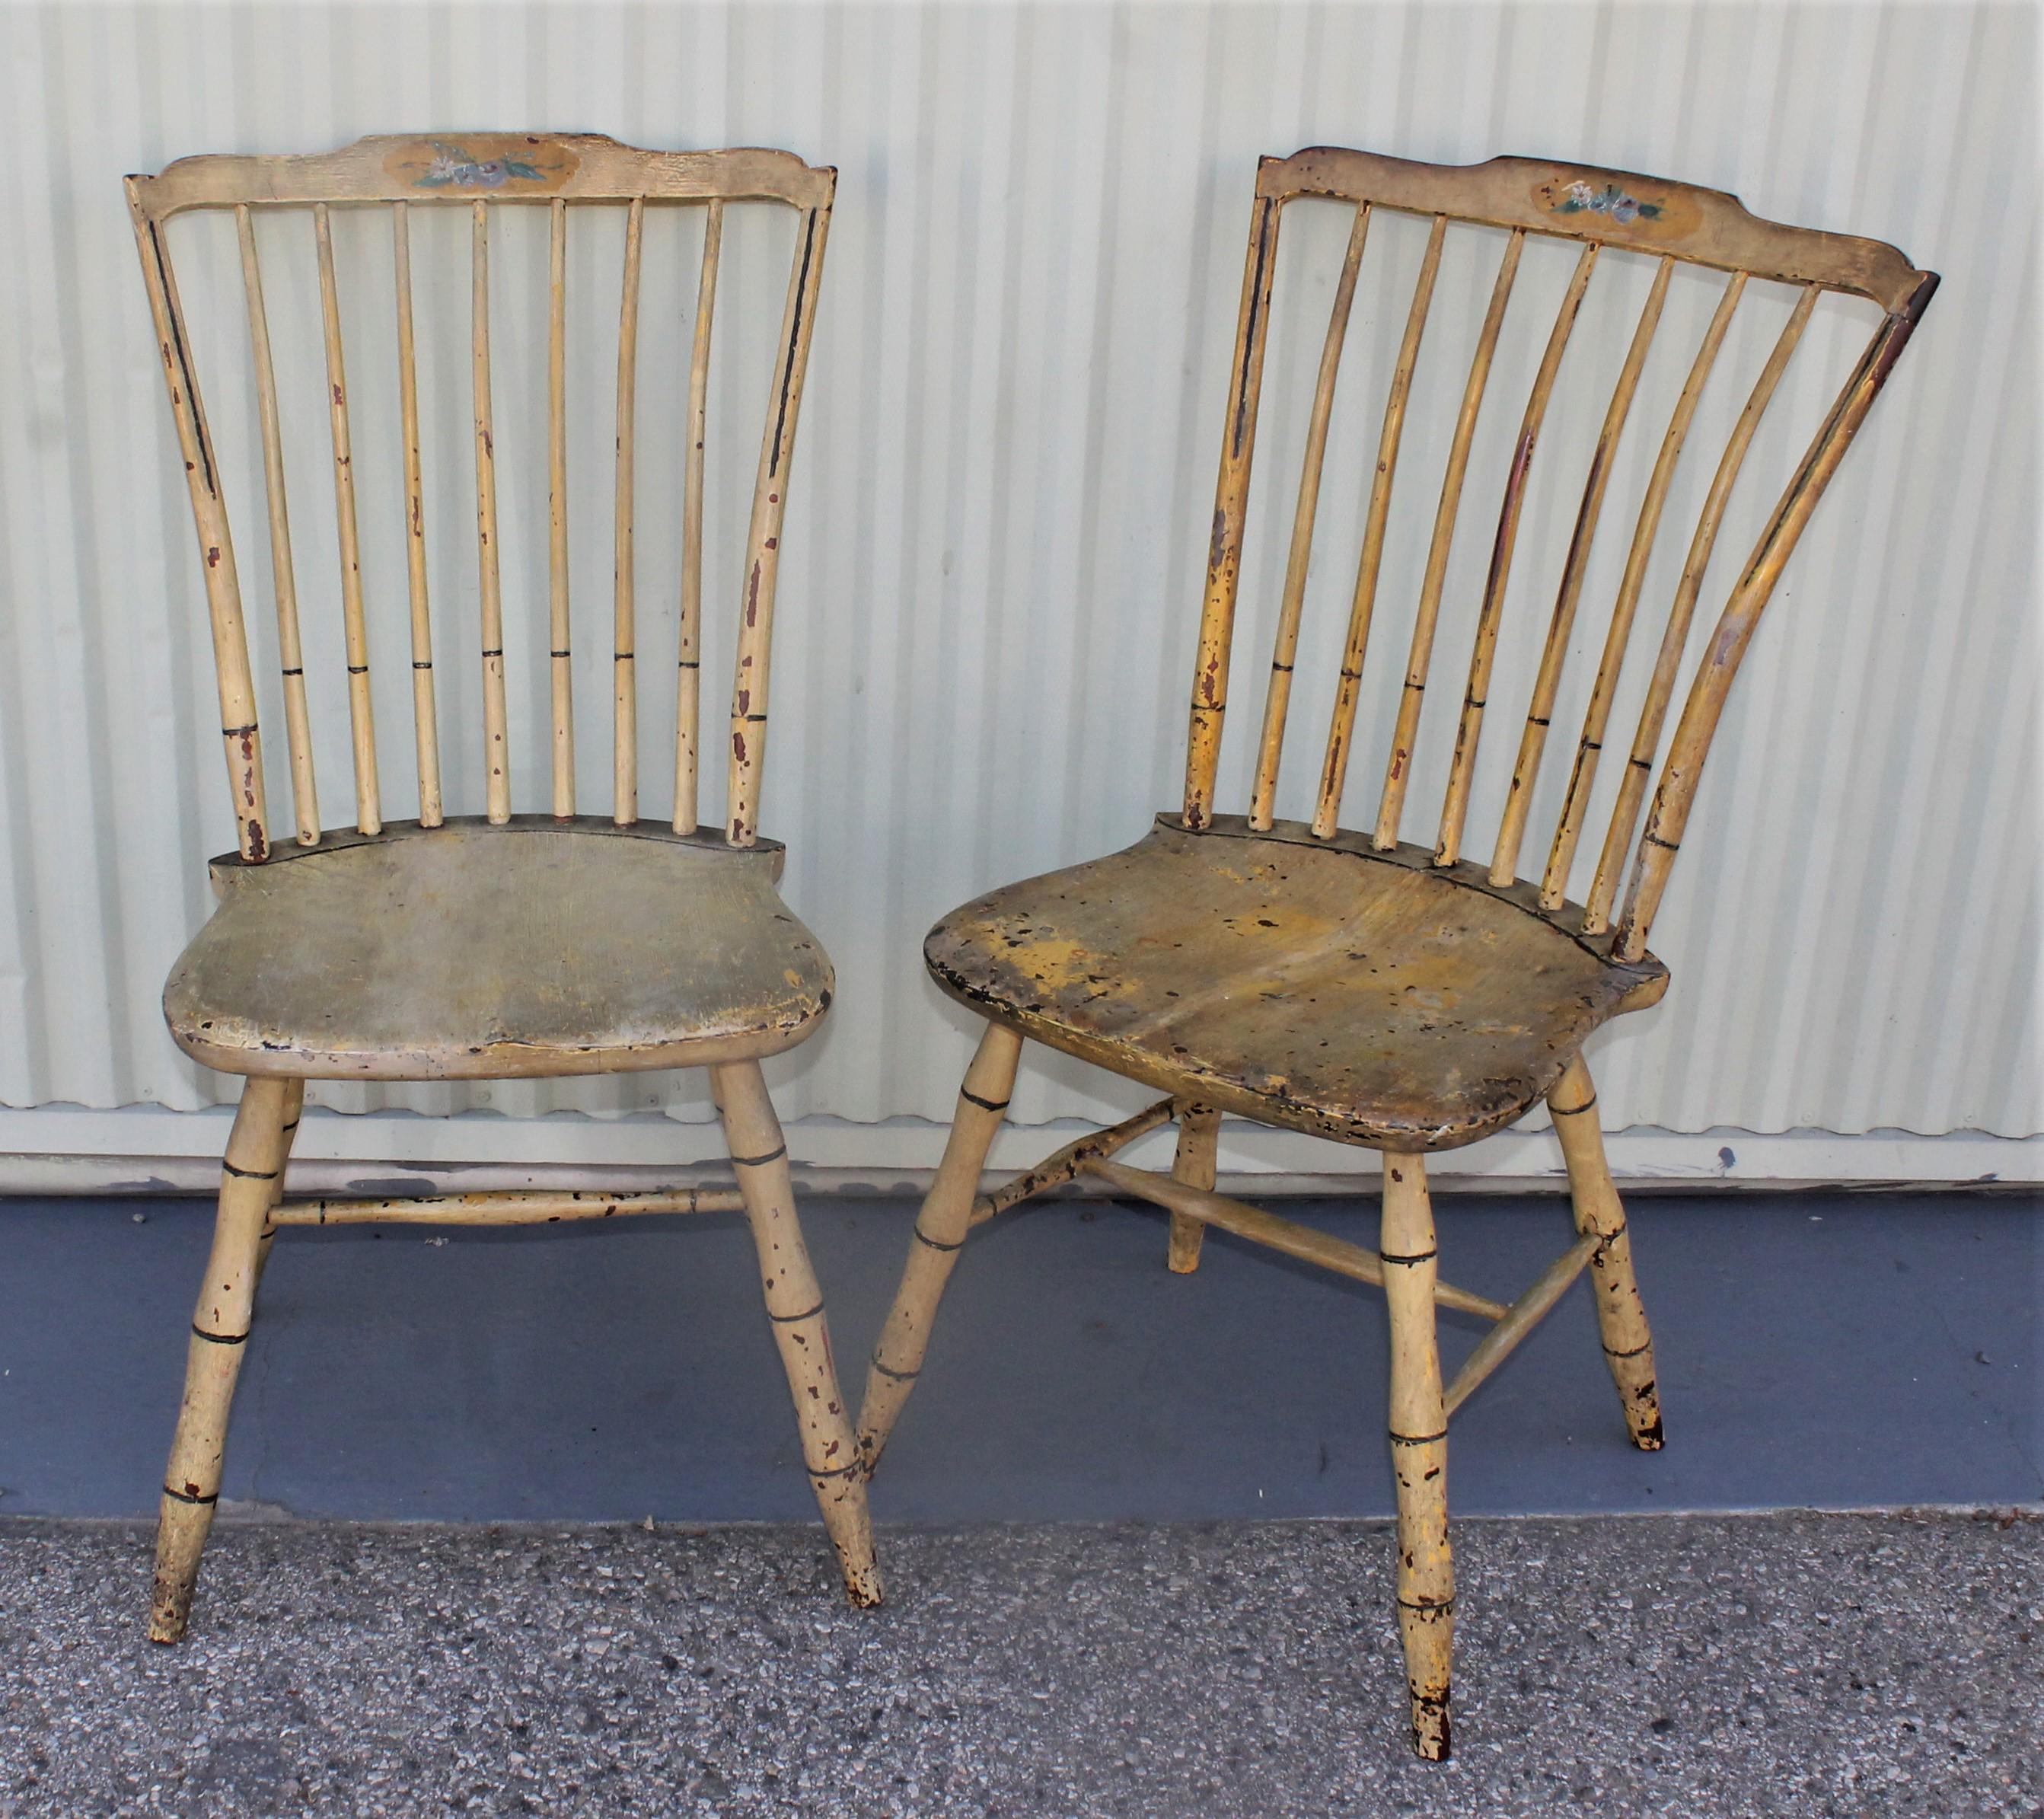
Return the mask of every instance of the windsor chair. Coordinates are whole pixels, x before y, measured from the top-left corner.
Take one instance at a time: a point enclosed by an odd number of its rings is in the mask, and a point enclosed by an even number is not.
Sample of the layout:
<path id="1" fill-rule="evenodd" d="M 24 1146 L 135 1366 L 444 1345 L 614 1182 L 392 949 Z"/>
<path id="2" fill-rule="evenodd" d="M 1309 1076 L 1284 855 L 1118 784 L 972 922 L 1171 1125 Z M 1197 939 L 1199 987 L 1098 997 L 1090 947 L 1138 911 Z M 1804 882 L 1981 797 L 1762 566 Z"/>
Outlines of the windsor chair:
<path id="1" fill-rule="evenodd" d="M 1193 1271 L 1209 1225 L 1383 1289 L 1390 1320 L 1389 1427 L 1399 1509 L 1396 1599 L 1418 1754 L 1447 1756 L 1454 1590 L 1444 1490 L 1448 1419 L 1587 1268 L 1604 1349 L 1634 1444 L 1662 1444 L 1651 1339 L 1581 1048 L 1599 1025 L 1660 999 L 1669 975 L 1646 946 L 1728 688 L 1784 563 L 1937 285 L 1891 246 L 1757 220 L 1731 195 L 1623 173 L 1510 158 L 1458 168 L 1320 148 L 1259 167 L 1191 697 L 1184 805 L 1126 851 L 992 892 L 940 920 L 924 948 L 937 984 L 986 1021 L 865 1388 L 859 1447 L 872 1471 L 922 1367 L 938 1303 L 969 1232 L 1020 1202 L 1083 1174 L 1169 1211 L 1169 1267 Z M 1351 221 L 1313 390 L 1247 813 L 1216 813 L 1216 783 L 1280 219 L 1302 200 L 1344 206 Z M 1489 861 L 1465 856 L 1466 823 L 1515 545 L 1549 397 L 1600 256 L 1638 255 L 1652 275 L 1589 460 Z M 1385 390 L 1354 585 L 1311 820 L 1278 819 L 1274 807 L 1338 370 L 1371 221 L 1385 213 L 1431 224 Z M 1445 241 L 1451 231 L 1492 240 L 1497 263 L 1454 420 L 1370 827 L 1351 832 L 1341 818 L 1400 448 Z M 1480 594 L 1435 841 L 1423 847 L 1399 838 L 1471 444 L 1527 243 L 1554 239 L 1580 248 L 1527 393 Z M 1522 873 L 1520 854 L 1597 524 L 1623 433 L 1677 267 L 1689 263 L 1727 274 L 1651 464 L 1545 862 Z M 1508 1306 L 1439 1280 L 1425 1159 L 1510 1125 L 1544 1098 L 1554 1114 L 1573 1198 L 1575 1242 Z M 1585 902 L 1566 895 L 1659 522 L 1700 398 L 1744 292 L 1779 285 L 1795 300 L 1727 440 L 1681 570 Z M 1642 829 L 1634 839 L 1712 546 L 1759 422 L 1823 292 L 1872 301 L 1880 323 L 1786 484 L 1696 663 Z M 1217 1133 L 1224 1112 L 1383 1152 L 1381 1243 L 1370 1250 L 1215 1192 Z M 979 1173 L 1009 1099 L 1025 1037 L 1145 1083 L 1168 1096 L 984 1194 Z M 1493 1323 L 1444 1390 L 1436 1338 L 1437 1306 Z M 1115 1152 L 1175 1118 L 1178 1147 L 1169 1176 L 1117 1163 Z"/>
<path id="2" fill-rule="evenodd" d="M 182 1636 L 220 1485 L 230 1405 L 271 1242 L 284 1225 L 377 1221 L 526 1224 L 633 1213 L 743 1210 L 758 1248 L 766 1310 L 796 1407 L 805 1461 L 852 1602 L 881 1598 L 852 1432 L 832 1361 L 822 1299 L 798 1225 L 785 1145 L 759 1063 L 811 1034 L 828 1006 L 834 978 L 823 948 L 777 895 L 784 849 L 758 833 L 775 584 L 788 480 L 836 176 L 781 151 L 651 152 L 593 135 L 369 138 L 329 156 L 189 157 L 126 186 L 202 552 L 239 851 L 211 863 L 219 907 L 174 967 L 163 998 L 171 1032 L 187 1054 L 246 1081 L 226 1151 L 213 1244 L 194 1323 L 186 1389 L 163 1498 L 149 1633 L 164 1643 Z M 610 1194 L 529 1191 L 408 1199 L 285 1201 L 282 1176 L 308 1079 L 494 1079 L 701 1066 L 709 1068 L 737 1187 Z M 793 210 L 795 251 L 770 376 L 742 577 L 724 825 L 699 825 L 699 699 L 710 353 L 727 210 L 756 202 Z M 411 214 L 436 206 L 467 212 L 469 343 L 484 814 L 445 812 L 435 681 Z M 702 211 L 701 251 L 686 359 L 674 813 L 665 825 L 640 816 L 634 490 L 643 248 L 649 213 L 677 206 Z M 550 812 L 514 813 L 491 348 L 491 226 L 519 206 L 547 211 L 548 755 L 537 763 Z M 402 484 L 417 817 L 386 822 L 372 710 L 369 628 L 333 213 L 347 208 L 388 213 L 392 260 Z M 578 813 L 568 552 L 568 217 L 608 210 L 624 221 L 616 404 L 611 798 L 607 813 Z M 259 254 L 259 229 L 309 235 L 317 255 L 325 418 L 336 525 L 355 814 L 352 829 L 325 829 L 318 805 L 286 476 L 285 429 Z M 207 210 L 232 214 L 256 398 L 294 831 L 274 831 L 267 806 L 255 679 L 221 476 L 168 246 L 173 217 Z"/>

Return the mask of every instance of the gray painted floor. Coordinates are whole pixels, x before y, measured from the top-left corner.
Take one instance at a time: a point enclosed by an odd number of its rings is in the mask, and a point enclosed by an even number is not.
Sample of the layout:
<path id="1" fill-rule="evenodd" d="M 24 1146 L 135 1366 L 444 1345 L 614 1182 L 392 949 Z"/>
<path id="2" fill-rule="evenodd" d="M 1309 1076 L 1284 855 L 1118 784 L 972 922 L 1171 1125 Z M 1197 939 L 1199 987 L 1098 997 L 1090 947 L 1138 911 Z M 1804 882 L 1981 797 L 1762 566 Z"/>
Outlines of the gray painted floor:
<path id="1" fill-rule="evenodd" d="M 440 1520 L 807 1520 L 812 1512 L 742 1221 L 722 1217 L 425 1238 L 415 1227 L 286 1233 L 275 1255 L 236 1412 L 226 1494 L 309 1517 Z M 1636 1195 L 1631 1209 L 1641 1275 L 1655 1329 L 1669 1447 L 1648 1456 L 1627 1446 L 1582 1284 L 1457 1417 L 1450 1470 L 1456 1514 L 2036 1503 L 2044 1500 L 2044 1225 L 2038 1197 L 1832 1195 L 1693 1198 Z M 1386 1338 L 1377 1294 L 1216 1235 L 1195 1277 L 1165 1271 L 1162 1220 L 1144 1209 L 1067 1199 L 1016 1213 L 976 1235 L 962 1258 L 925 1371 L 873 1491 L 881 1519 L 941 1522 L 1375 1516 L 1393 1507 L 1381 1429 Z M 199 1202 L 0 1203 L 0 1513 L 133 1517 L 152 1513 L 176 1404 L 210 1210 Z M 908 1240 L 909 1202 L 819 1198 L 804 1206 L 849 1394 L 855 1398 Z M 1565 1202 L 1443 1198 L 1439 1216 L 1444 1273 L 1469 1287 L 1508 1298 L 1566 1242 Z M 1298 1209 L 1332 1229 L 1370 1241 L 1374 1202 L 1345 1201 Z M 1450 1359 L 1473 1344 L 1480 1324 L 1446 1315 Z"/>
<path id="2" fill-rule="evenodd" d="M 674 1814 L 1216 1819 L 1423 1813 L 1447 1819 L 1581 1813 L 1680 1819 L 1999 1819 L 2044 1813 L 2044 1740 L 2035 1670 L 2044 1635 L 2044 1525 L 2034 1520 L 1803 1516 L 1466 1522 L 1460 1525 L 1455 1759 L 1432 1767 L 1409 1756 L 1389 1600 L 1390 1536 L 1381 1525 L 1345 1523 L 1035 1527 L 886 1532 L 889 1605 L 857 1614 L 842 1604 L 814 1528 L 656 1532 L 223 1525 L 209 1554 L 191 1636 L 174 1651 L 142 1640 L 148 1539 L 140 1525 L 0 1524 L 0 1817 L 172 1815 Z"/>

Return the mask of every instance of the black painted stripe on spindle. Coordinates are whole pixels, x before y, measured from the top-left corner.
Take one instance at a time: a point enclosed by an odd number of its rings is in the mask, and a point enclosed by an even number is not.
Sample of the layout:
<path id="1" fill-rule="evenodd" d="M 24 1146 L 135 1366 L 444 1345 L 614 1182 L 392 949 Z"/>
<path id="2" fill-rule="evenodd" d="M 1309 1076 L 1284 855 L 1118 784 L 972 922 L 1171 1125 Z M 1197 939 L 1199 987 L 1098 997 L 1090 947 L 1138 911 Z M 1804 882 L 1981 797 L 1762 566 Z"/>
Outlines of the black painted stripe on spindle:
<path id="1" fill-rule="evenodd" d="M 365 675 L 368 673 L 368 666 L 365 663 L 361 665 L 350 664 L 346 666 L 348 673 L 352 675 Z"/>
<path id="2" fill-rule="evenodd" d="M 906 1371 L 895 1370 L 884 1364 L 876 1356 L 871 1362 L 871 1368 L 883 1376 L 897 1382 L 909 1382 L 915 1380 L 920 1375 L 920 1367 Z"/>
<path id="3" fill-rule="evenodd" d="M 826 1479 L 848 1476 L 860 1470 L 860 1462 L 855 1459 L 853 1462 L 843 1467 L 827 1468 L 806 1467 L 808 1473 L 813 1479 Z"/>
<path id="4" fill-rule="evenodd" d="M 1388 1438 L 1393 1445 L 1418 1446 L 1445 1440 L 1447 1436 L 1447 1430 L 1444 1429 L 1437 1433 L 1419 1436 L 1409 1436 L 1399 1433 L 1394 1430 L 1389 1433 Z"/>
<path id="5" fill-rule="evenodd" d="M 788 1152 L 785 1142 L 772 1151 L 757 1156 L 743 1157 L 733 1156 L 731 1159 L 736 1167 L 755 1167 L 763 1166 L 785 1157 Z"/>
<path id="6" fill-rule="evenodd" d="M 1646 843 L 1672 852 L 1679 851 L 1680 842 L 1670 842 L 1662 839 L 1649 832 L 1642 836 Z"/>
<path id="7" fill-rule="evenodd" d="M 194 1506 L 209 1506 L 217 1504 L 218 1493 L 197 1496 L 166 1485 L 163 1488 L 163 1494 L 179 1502 Z"/>
<path id="8" fill-rule="evenodd" d="M 1652 767 L 1651 759 L 1633 757 L 1628 760 L 1630 765 L 1635 767 L 1650 770 Z"/>
<path id="9" fill-rule="evenodd" d="M 212 1333 L 194 1323 L 191 1329 L 193 1334 L 198 1338 L 216 1344 L 231 1347 L 243 1344 L 247 1340 L 249 1335 L 246 1331 L 238 1335 L 230 1335 Z"/>
<path id="10" fill-rule="evenodd" d="M 1288 674 L 1293 673 L 1295 666 L 1291 663 L 1278 662 L 1274 659 L 1271 667 L 1274 671 Z"/>
<path id="11" fill-rule="evenodd" d="M 1543 729 L 1547 728 L 1550 723 L 1549 718 L 1529 715 L 1528 725 L 1536 725 Z"/>
<path id="12" fill-rule="evenodd" d="M 1404 685 L 1405 690 L 1416 692 L 1424 692 L 1426 686 L 1424 681 L 1415 682 L 1408 679 Z"/>
<path id="13" fill-rule="evenodd" d="M 1451 1596 L 1445 1600 L 1433 1602 L 1408 1600 L 1401 1597 L 1394 1601 L 1400 1608 L 1420 1613 L 1447 1613 L 1454 1612 L 1456 1599 Z"/>
<path id="14" fill-rule="evenodd" d="M 411 667 L 416 671 L 431 671 L 434 666 L 430 660 L 414 660 Z"/>
<path id="15" fill-rule="evenodd" d="M 1360 681 L 1362 673 L 1360 670 L 1352 669 L 1344 667 L 1339 670 L 1339 673 L 1341 678 L 1350 680 Z"/>
<path id="16" fill-rule="evenodd" d="M 797 354 L 802 345 L 802 310 L 806 301 L 819 211 L 813 207 L 807 213 L 801 271 L 796 288 L 790 335 L 782 367 L 777 417 L 773 436 L 769 446 L 768 479 L 777 478 L 784 446 L 783 439 Z"/>
<path id="17" fill-rule="evenodd" d="M 917 1225 L 912 1234 L 916 1241 L 933 1250 L 943 1252 L 955 1252 L 962 1248 L 963 1239 L 955 1242 L 944 1242 L 931 1238 Z"/>
<path id="18" fill-rule="evenodd" d="M 1005 1110 L 1012 1102 L 1009 1099 L 995 1102 L 982 1098 L 962 1086 L 960 1090 L 960 1097 L 974 1105 L 990 1112 L 1000 1113 Z"/>
<path id="19" fill-rule="evenodd" d="M 1619 1359 L 1635 1357 L 1646 1354 L 1652 1350 L 1651 1340 L 1642 1345 L 1627 1349 L 1615 1349 L 1607 1347 L 1601 1348 L 1608 1357 Z"/>
<path id="20" fill-rule="evenodd" d="M 793 1314 L 773 1313 L 770 1309 L 769 1319 L 777 1324 L 795 1324 L 821 1315 L 824 1310 L 824 1303 L 820 1300 L 814 1306 L 803 1312 Z"/>
<path id="21" fill-rule="evenodd" d="M 501 647 L 494 648 L 484 648 L 480 653 L 486 660 L 491 658 L 501 658 L 505 653 Z"/>
<path id="22" fill-rule="evenodd" d="M 232 727 L 222 727 L 221 731 L 224 737 L 235 737 L 253 734 L 259 730 L 257 723 L 252 722 L 246 725 Z"/>
<path id="23" fill-rule="evenodd" d="M 1412 1266 L 1435 1259 L 1438 1256 L 1438 1248 L 1423 1253 L 1404 1255 L 1378 1252 L 1379 1260 L 1383 1263 L 1404 1266 Z"/>
<path id="24" fill-rule="evenodd" d="M 1464 706 L 1481 710 L 1487 706 L 1487 698 L 1479 699 L 1466 694 Z"/>
<path id="25" fill-rule="evenodd" d="M 302 667 L 282 668 L 280 672 L 281 675 L 285 678 L 302 677 L 305 672 Z"/>
<path id="26" fill-rule="evenodd" d="M 1582 741 L 1581 748 L 1584 752 L 1596 752 L 1601 750 L 1601 741 L 1586 740 Z"/>
<path id="27" fill-rule="evenodd" d="M 678 660 L 678 667 L 693 670 L 699 669 L 701 666 L 699 660 L 683 658 Z"/>
<path id="28" fill-rule="evenodd" d="M 1566 1108 L 1550 1106 L 1550 1110 L 1558 1115 L 1574 1116 L 1593 1109 L 1597 1102 L 1597 1095 L 1593 1092 L 1589 1098 L 1579 1106 Z"/>
<path id="29" fill-rule="evenodd" d="M 747 713 L 742 717 L 746 722 L 752 724 L 764 724 L 769 717 L 764 713 Z"/>
<path id="30" fill-rule="evenodd" d="M 225 1173 L 242 1179 L 263 1180 L 275 1180 L 280 1172 L 275 1170 L 265 1171 L 248 1170 L 237 1166 L 223 1158 L 222 1168 Z"/>
<path id="31" fill-rule="evenodd" d="M 1192 705 L 1191 711 L 1195 713 L 1224 713 L 1227 704 L 1225 701 L 1217 702 L 1203 703 L 1195 701 Z"/>
<path id="32" fill-rule="evenodd" d="M 568 649 L 550 650 L 550 658 L 555 660 L 567 660 L 571 657 L 571 651 Z"/>

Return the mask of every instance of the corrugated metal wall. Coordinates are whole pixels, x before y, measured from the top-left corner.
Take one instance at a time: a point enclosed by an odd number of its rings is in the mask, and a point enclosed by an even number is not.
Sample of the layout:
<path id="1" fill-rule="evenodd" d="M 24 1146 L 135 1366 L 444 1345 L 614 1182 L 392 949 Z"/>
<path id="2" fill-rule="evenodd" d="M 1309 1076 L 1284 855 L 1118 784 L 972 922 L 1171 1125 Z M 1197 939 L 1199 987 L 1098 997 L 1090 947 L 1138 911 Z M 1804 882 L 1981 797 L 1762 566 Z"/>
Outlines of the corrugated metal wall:
<path id="1" fill-rule="evenodd" d="M 206 908 L 199 860 L 232 844 L 214 736 L 202 594 L 118 177 L 194 151 L 323 149 L 367 132 L 546 126 L 663 145 L 783 144 L 842 173 L 790 525 L 766 828 L 793 848 L 786 890 L 834 952 L 842 991 L 827 1034 L 779 1067 L 788 1113 L 947 1117 L 969 1036 L 919 966 L 924 927 L 978 889 L 1124 844 L 1174 798 L 1216 440 L 1256 156 L 1324 141 L 1453 162 L 1513 150 L 1658 171 L 1739 192 L 1757 213 L 1893 240 L 1946 287 L 1792 566 L 1734 703 L 1655 943 L 1677 974 L 1665 1008 L 1608 1037 L 1604 1103 L 1613 1125 L 2032 1133 L 2044 1127 L 2037 1058 L 2036 15 L 2028 6 L 1381 6 L 316 7 L 0 10 L 0 104 L 10 149 L 0 210 L 0 1104 L 198 1106 L 220 1094 L 167 1041 L 154 1005 L 162 975 Z M 657 1076 L 568 1086 L 330 1092 L 334 1106 L 709 1109 L 694 1082 Z M 605 598 L 609 244 L 597 238 L 574 280 L 590 303 L 578 582 Z M 1570 503 L 1558 477 L 1535 496 L 1500 676 L 1523 677 Z M 1314 357 L 1331 243 L 1287 225 L 1293 283 L 1272 360 Z M 447 649 L 467 651 L 475 588 L 458 486 L 448 486 L 436 597 Z M 1239 674 L 1259 677 L 1284 504 L 1254 526 Z M 306 490 L 299 560 L 309 640 L 338 644 L 317 492 Z M 1051 1063 L 1017 1097 L 1032 1121 L 1123 1102 L 1096 1075 Z M 1327 497 L 1343 498 L 1377 410 L 1366 375 L 1345 386 Z M 512 437 L 532 435 L 531 324 L 503 331 Z M 778 315 L 780 278 L 763 244 L 726 306 L 732 324 Z M 429 433 L 461 474 L 461 373 L 428 376 Z M 1754 459 L 1788 455 L 1827 394 L 1799 378 Z M 1395 337 L 1403 297 L 1392 278 L 1358 298 L 1354 347 Z M 272 312 L 310 321 L 309 261 L 278 252 Z M 1293 471 L 1304 413 L 1279 408 L 1266 423 L 1266 477 Z M 240 563 L 255 620 L 267 610 L 260 525 L 242 514 Z M 1592 361 L 1630 332 L 1622 287 L 1583 331 Z M 1608 379 L 1565 386 L 1554 433 L 1594 421 Z M 391 611 L 390 526 L 370 531 L 373 610 Z M 1443 286 L 1443 343 L 1482 301 L 1473 276 Z M 1324 521 L 1330 577 L 1351 561 L 1352 502 Z M 246 390 L 213 402 L 221 440 L 249 444 Z M 1483 559 L 1481 461 L 1457 567 Z M 1811 341 L 1835 379 L 1848 331 L 1820 317 Z M 672 596 L 652 515 L 647 599 Z M 474 684 L 450 680 L 452 729 L 474 726 Z M 1746 546 L 1735 517 L 1702 610 Z M 748 450 L 712 499 L 742 511 Z M 1623 529 L 1606 531 L 1593 594 L 1623 557 Z M 341 743 L 327 767 L 328 820 L 345 800 Z M 584 772 L 601 775 L 602 718 L 588 714 Z M 403 756 L 402 695 L 386 712 L 386 749 Z M 1433 481 L 1404 497 L 1424 536 Z M 1386 568 L 1387 598 L 1409 582 L 1410 552 Z M 357 450 L 393 433 L 372 409 Z"/>

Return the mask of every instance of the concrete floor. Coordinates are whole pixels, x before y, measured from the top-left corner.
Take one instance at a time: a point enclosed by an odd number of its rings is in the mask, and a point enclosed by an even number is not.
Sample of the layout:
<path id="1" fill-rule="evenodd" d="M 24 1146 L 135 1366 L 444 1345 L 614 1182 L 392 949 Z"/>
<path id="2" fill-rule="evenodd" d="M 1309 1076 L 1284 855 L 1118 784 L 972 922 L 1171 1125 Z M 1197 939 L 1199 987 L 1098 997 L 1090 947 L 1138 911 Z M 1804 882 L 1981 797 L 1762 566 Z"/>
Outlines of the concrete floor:
<path id="1" fill-rule="evenodd" d="M 503 1529 L 223 1523 L 208 1556 L 191 1636 L 175 1650 L 142 1639 L 149 1536 L 139 1525 L 0 1523 L 0 1816 L 89 1819 L 89 1815 L 769 1814 L 1285 1819 L 1293 1815 L 1671 1815 L 1684 1819 L 2031 1819 L 2044 1812 L 2044 1524 L 2028 1517 L 1799 1515 L 1463 1521 L 1455 1532 L 1461 1583 L 1454 1761 L 1434 1768 L 1409 1756 L 1389 1595 L 1389 1536 L 1381 1525 L 1334 1522 L 884 1530 L 890 1602 L 877 1613 L 847 1609 L 814 1528 Z"/>

